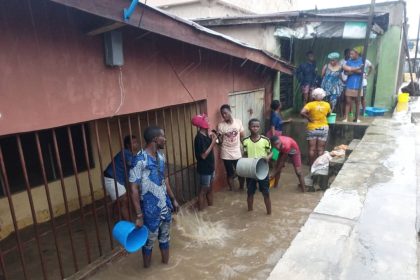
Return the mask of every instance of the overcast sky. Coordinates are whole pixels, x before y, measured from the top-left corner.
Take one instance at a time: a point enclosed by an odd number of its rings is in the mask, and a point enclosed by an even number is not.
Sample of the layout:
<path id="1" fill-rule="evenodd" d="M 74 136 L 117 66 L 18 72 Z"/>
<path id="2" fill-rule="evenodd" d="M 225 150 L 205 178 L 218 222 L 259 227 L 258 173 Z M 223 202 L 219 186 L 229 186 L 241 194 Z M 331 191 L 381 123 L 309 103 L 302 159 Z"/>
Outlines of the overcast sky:
<path id="1" fill-rule="evenodd" d="M 343 0 L 339 1 L 327 0 L 295 0 L 297 6 L 295 6 L 298 10 L 309 9 L 313 9 L 316 5 L 318 9 L 338 7 L 365 4 L 369 4 L 372 2 L 369 0 Z M 410 26 L 408 32 L 408 37 L 415 39 L 417 36 L 417 28 L 419 19 L 420 11 L 420 0 L 406 0 L 407 6 L 407 15 Z M 376 3 L 387 2 L 387 0 L 377 0 Z"/>

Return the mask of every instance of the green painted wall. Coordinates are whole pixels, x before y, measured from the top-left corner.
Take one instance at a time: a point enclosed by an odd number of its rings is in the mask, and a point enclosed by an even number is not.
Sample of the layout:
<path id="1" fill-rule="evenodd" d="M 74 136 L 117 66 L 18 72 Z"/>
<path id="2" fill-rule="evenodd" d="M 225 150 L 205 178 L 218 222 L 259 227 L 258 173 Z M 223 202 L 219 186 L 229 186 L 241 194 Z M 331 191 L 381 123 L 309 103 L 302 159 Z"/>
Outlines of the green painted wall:
<path id="1" fill-rule="evenodd" d="M 387 32 L 380 38 L 380 46 L 378 56 L 381 58 L 378 70 L 378 77 L 376 85 L 376 91 L 375 106 L 381 107 L 392 108 L 395 103 L 394 97 L 397 91 L 398 73 L 399 69 L 402 40 L 402 31 L 400 26 L 390 26 Z"/>
<path id="2" fill-rule="evenodd" d="M 363 45 L 364 41 L 362 40 L 356 40 L 333 38 L 301 40 L 295 40 L 294 45 L 294 57 L 295 65 L 297 66 L 306 60 L 305 54 L 308 50 L 312 50 L 315 54 L 317 61 L 318 72 L 320 75 L 323 65 L 327 63 L 327 55 L 334 51 L 339 52 L 342 57 L 345 48 L 351 48 L 359 45 Z M 370 41 L 368 51 L 367 57 L 375 67 L 377 64 L 377 53 L 380 40 L 376 39 Z M 295 111 L 299 111 L 302 106 L 302 98 L 295 78 L 294 107 Z M 367 105 L 370 106 L 372 97 L 374 74 L 376 73 L 372 72 L 368 79 L 368 83 Z"/>

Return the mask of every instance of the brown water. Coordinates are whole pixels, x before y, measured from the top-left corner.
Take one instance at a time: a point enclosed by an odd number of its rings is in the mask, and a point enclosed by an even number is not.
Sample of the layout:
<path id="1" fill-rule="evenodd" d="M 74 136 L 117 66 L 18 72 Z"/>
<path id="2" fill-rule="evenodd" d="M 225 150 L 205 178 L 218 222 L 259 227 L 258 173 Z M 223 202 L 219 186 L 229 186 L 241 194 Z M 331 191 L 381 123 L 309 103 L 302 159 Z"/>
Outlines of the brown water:
<path id="1" fill-rule="evenodd" d="M 144 269 L 141 264 L 141 253 L 135 253 L 109 264 L 90 279 L 266 279 L 273 268 L 321 198 L 322 192 L 302 194 L 297 188 L 297 179 L 293 172 L 292 167 L 288 165 L 281 180 L 281 188 L 271 190 L 271 196 L 273 211 L 271 216 L 266 215 L 262 195 L 257 193 L 255 199 L 253 212 L 247 212 L 245 192 L 220 192 L 215 194 L 215 205 L 200 213 L 183 211 L 176 216 L 171 235 L 171 258 L 168 265 L 160 264 L 160 254 L 157 243 L 153 253 L 152 266 L 148 269 Z"/>

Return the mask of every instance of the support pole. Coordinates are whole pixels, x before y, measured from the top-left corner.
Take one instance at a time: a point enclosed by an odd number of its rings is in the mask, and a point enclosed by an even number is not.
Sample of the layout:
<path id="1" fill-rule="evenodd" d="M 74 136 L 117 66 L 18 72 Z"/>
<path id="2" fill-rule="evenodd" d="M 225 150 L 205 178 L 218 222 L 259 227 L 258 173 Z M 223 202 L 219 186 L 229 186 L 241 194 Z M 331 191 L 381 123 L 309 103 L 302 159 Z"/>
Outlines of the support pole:
<path id="1" fill-rule="evenodd" d="M 416 91 L 415 88 L 412 74 L 413 72 L 413 70 L 410 58 L 409 50 L 408 46 L 407 29 L 407 25 L 408 23 L 407 18 L 406 5 L 404 1 L 404 15 L 403 34 L 403 38 L 405 46 L 406 56 L 407 54 L 407 59 L 409 67 L 410 76 L 412 91 L 414 95 Z"/>
<path id="2" fill-rule="evenodd" d="M 420 74 L 420 67 L 417 63 L 418 49 L 419 40 L 420 30 L 420 16 L 419 14 L 418 29 L 416 41 L 415 55 L 414 64 L 415 71 L 417 78 L 417 80 Z M 416 70 L 416 66 L 417 64 L 417 68 Z"/>
<path id="3" fill-rule="evenodd" d="M 363 62 L 363 66 L 361 70 L 361 79 L 359 91 L 358 90 L 357 104 L 361 104 L 361 93 L 363 89 L 363 80 L 366 60 L 369 42 L 370 35 L 373 23 L 374 10 L 375 4 L 375 0 L 371 0 L 371 2 L 369 12 L 369 16 L 366 29 L 366 32 L 364 44 L 364 48 L 362 58 Z M 357 122 L 358 118 L 359 118 L 360 110 L 356 110 L 354 122 Z"/>

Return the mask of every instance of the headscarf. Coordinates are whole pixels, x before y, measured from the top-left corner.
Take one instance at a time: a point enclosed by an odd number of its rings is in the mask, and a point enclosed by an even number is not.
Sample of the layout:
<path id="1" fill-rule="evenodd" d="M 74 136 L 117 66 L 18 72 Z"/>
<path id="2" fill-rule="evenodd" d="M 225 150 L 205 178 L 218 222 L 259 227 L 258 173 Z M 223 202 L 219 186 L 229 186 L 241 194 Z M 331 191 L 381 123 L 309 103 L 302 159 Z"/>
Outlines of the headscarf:
<path id="1" fill-rule="evenodd" d="M 340 54 L 337 52 L 333 52 L 329 54 L 327 55 L 329 56 L 327 56 L 329 60 L 338 60 L 340 58 Z"/>
<path id="2" fill-rule="evenodd" d="M 358 45 L 360 46 L 353 47 L 354 52 L 355 50 L 359 55 L 363 55 L 362 54 L 364 50 L 364 46 Z"/>
<path id="3" fill-rule="evenodd" d="M 208 117 L 204 114 L 200 114 L 195 116 L 194 116 L 191 121 L 193 125 L 199 128 L 207 129 L 209 128 L 209 124 L 207 118 Z"/>
<path id="4" fill-rule="evenodd" d="M 326 92 L 321 88 L 317 88 L 312 91 L 312 98 L 317 101 L 320 101 L 324 99 L 326 95 Z"/>

